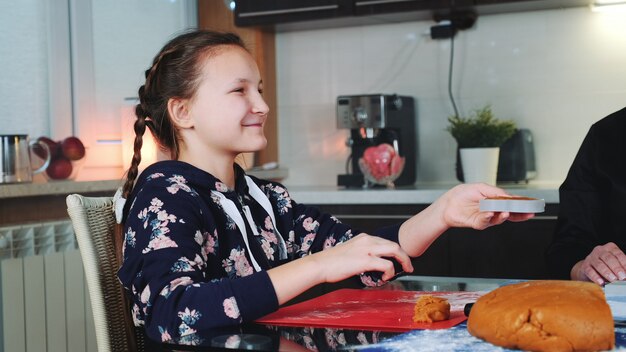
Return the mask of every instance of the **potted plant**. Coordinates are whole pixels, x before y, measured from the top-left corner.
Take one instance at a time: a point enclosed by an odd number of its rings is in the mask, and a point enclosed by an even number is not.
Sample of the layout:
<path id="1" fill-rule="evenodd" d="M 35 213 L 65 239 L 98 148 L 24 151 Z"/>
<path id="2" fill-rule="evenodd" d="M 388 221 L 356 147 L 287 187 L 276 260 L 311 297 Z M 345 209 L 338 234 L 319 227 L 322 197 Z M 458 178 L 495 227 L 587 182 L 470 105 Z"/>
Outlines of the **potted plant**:
<path id="1" fill-rule="evenodd" d="M 515 133 L 516 129 L 515 122 L 508 120 L 500 120 L 494 117 L 491 107 L 488 105 L 476 110 L 469 117 L 452 116 L 448 118 L 449 124 L 446 130 L 454 137 L 458 145 L 463 173 L 465 182 L 483 182 L 495 185 L 496 181 L 499 153 L 499 147 Z"/>

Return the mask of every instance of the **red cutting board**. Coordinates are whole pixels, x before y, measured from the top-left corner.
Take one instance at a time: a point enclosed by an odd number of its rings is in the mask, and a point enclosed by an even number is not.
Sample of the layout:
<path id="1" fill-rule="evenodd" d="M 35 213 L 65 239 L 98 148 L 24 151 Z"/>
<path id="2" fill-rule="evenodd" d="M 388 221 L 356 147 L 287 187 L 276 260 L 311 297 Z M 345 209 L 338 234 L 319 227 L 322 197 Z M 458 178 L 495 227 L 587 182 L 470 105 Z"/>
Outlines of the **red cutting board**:
<path id="1" fill-rule="evenodd" d="M 438 292 L 404 291 L 372 289 L 341 289 L 304 302 L 281 308 L 277 311 L 257 320 L 259 323 L 284 326 L 299 326 L 345 328 L 356 330 L 365 330 L 399 332 L 404 332 L 417 329 L 444 329 L 452 327 L 466 320 L 463 310 L 466 303 L 475 302 L 484 292 Z M 451 305 L 451 314 L 448 320 L 431 323 L 416 323 L 412 321 L 415 303 L 418 297 L 426 294 L 446 298 Z"/>

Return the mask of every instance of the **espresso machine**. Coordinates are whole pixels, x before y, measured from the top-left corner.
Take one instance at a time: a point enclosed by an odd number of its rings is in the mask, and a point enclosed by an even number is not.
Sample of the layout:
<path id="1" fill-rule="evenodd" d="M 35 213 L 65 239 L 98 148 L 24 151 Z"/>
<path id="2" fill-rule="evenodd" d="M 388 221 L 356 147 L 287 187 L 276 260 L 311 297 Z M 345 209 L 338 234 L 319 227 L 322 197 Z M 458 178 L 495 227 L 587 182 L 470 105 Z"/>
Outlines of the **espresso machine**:
<path id="1" fill-rule="evenodd" d="M 394 184 L 398 186 L 414 184 L 416 179 L 416 159 L 417 159 L 415 102 L 412 97 L 386 94 L 372 94 L 366 95 L 338 96 L 337 101 L 337 129 L 350 129 L 350 135 L 346 143 L 351 149 L 351 154 L 346 163 L 346 174 L 338 175 L 337 182 L 339 186 L 351 188 L 360 188 L 368 186 L 359 167 L 358 161 L 368 147 L 375 146 L 385 143 L 390 144 L 399 155 L 405 158 L 404 170 Z"/>

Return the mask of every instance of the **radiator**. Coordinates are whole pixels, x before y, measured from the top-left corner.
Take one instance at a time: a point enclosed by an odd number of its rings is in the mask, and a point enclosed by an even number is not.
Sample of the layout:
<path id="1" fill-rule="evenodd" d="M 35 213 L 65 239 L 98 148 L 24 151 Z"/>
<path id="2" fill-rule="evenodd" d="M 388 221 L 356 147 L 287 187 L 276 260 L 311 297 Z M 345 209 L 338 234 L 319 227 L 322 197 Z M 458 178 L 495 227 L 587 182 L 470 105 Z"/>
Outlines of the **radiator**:
<path id="1" fill-rule="evenodd" d="M 70 220 L 5 227 L 0 227 L 0 293 L 1 297 L 0 318 L 0 345 L 3 351 L 20 352 L 34 352 L 97 351 L 95 332 L 89 297 L 80 254 Z"/>

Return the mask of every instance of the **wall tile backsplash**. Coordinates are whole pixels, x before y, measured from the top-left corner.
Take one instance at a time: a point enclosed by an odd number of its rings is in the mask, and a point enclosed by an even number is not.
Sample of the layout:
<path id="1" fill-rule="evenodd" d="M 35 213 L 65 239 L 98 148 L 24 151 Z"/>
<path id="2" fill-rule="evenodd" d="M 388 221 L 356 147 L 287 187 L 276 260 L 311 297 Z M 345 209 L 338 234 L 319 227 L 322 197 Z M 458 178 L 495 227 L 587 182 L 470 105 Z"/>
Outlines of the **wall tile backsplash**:
<path id="1" fill-rule="evenodd" d="M 474 28 L 458 33 L 454 41 L 453 95 L 462 115 L 490 103 L 497 117 L 514 120 L 520 127 L 530 129 L 534 135 L 538 176 L 532 183 L 561 184 L 591 123 L 626 105 L 626 14 L 595 13 L 586 7 L 558 10 L 537 11 L 479 16 Z M 374 93 L 394 93 L 413 96 L 417 100 L 418 184 L 454 183 L 456 142 L 445 130 L 447 118 L 453 111 L 448 95 L 448 70 L 451 40 L 431 40 L 428 34 L 432 21 L 416 21 L 365 26 L 286 32 L 276 34 L 279 131 L 279 162 L 289 170 L 289 177 L 283 181 L 287 185 L 336 185 L 336 174 L 343 173 L 349 150 L 344 143 L 349 131 L 336 129 L 335 100 L 338 95 Z"/>

